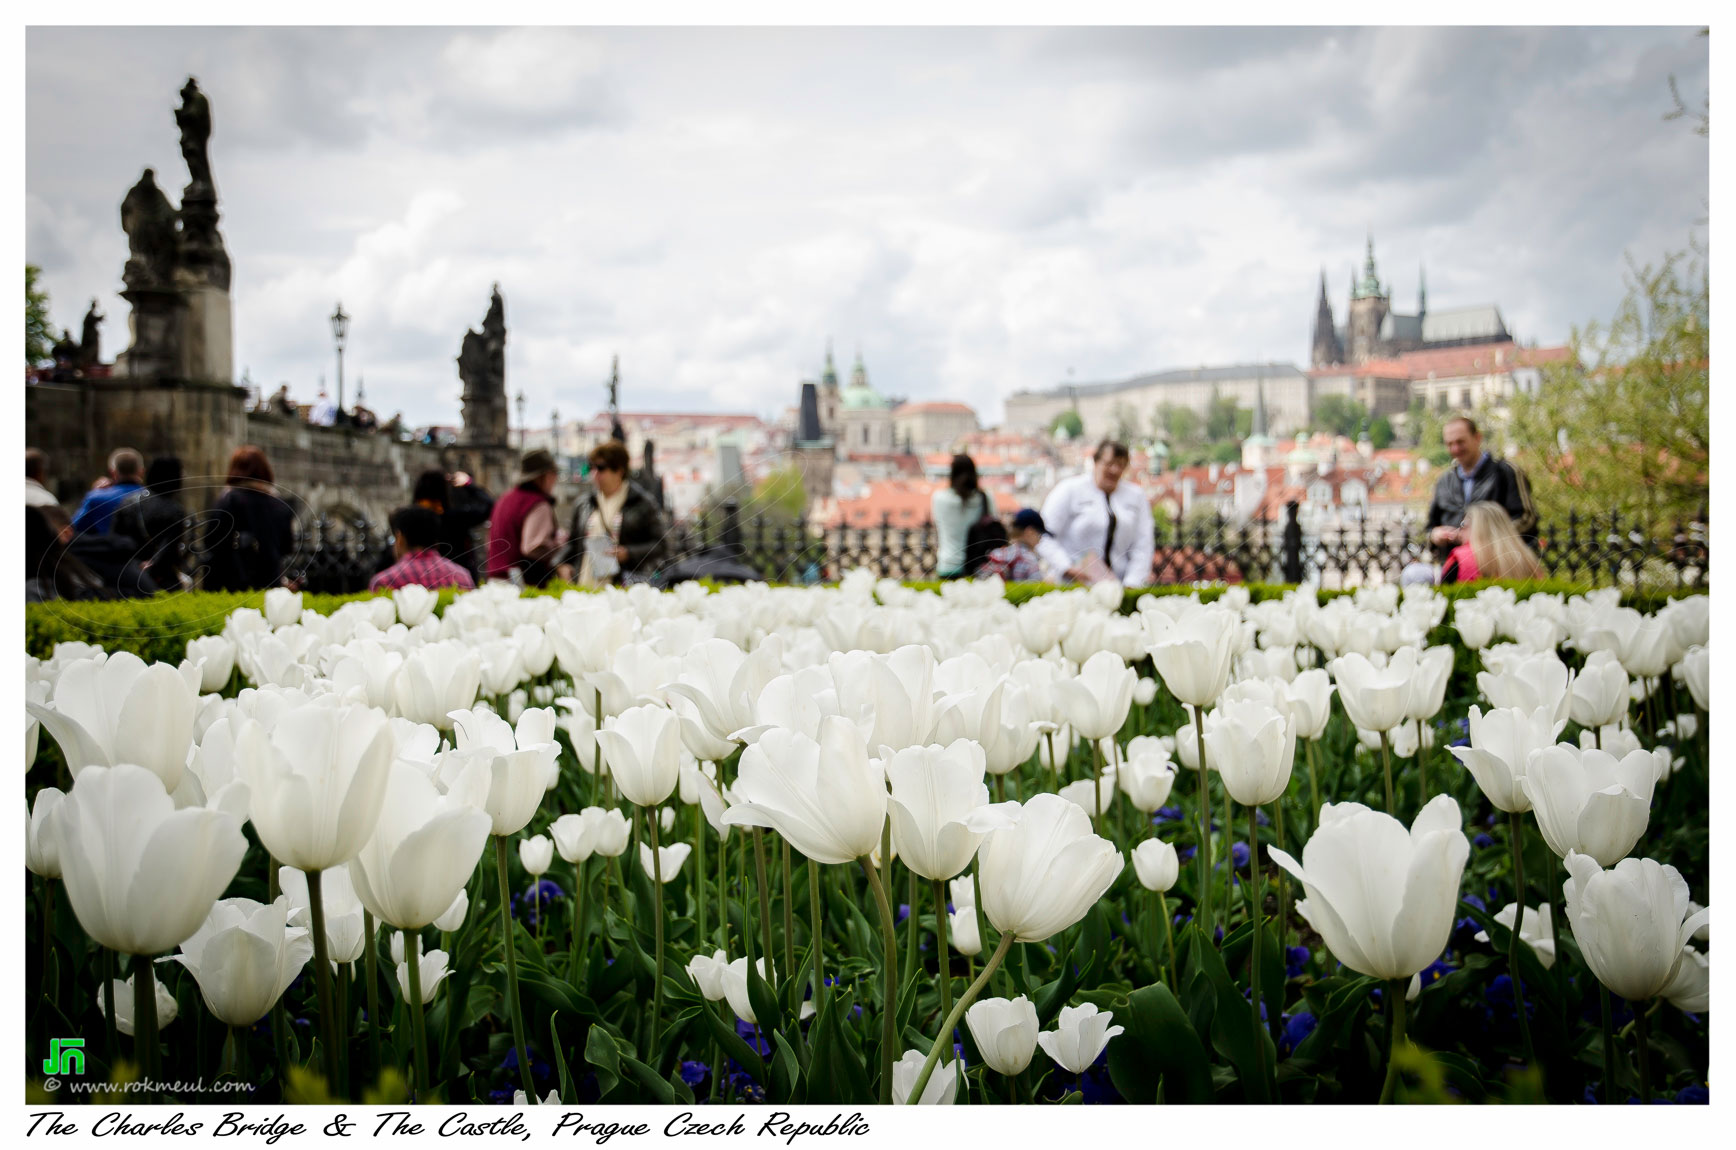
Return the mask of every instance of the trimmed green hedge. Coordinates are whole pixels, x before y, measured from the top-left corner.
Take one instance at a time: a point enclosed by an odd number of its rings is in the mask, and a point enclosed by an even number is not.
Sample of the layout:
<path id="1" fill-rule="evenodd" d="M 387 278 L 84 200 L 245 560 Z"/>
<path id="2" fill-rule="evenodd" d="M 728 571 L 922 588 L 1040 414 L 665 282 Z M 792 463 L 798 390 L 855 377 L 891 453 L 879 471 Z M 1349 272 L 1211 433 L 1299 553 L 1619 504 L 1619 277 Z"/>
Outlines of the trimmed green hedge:
<path id="1" fill-rule="evenodd" d="M 68 640 L 95 643 L 110 651 L 129 650 L 149 661 L 180 662 L 188 639 L 220 632 L 229 613 L 242 606 L 263 610 L 264 593 L 195 592 L 163 595 L 141 600 L 56 602 L 26 604 L 25 651 L 42 659 L 50 656 L 55 644 Z M 1196 588 L 1185 584 L 1127 590 L 1122 607 L 1123 612 L 1135 611 L 1138 598 L 1145 595 L 1190 595 L 1197 591 L 1203 601 L 1214 601 L 1227 589 L 1224 585 Z M 1538 583 L 1509 583 L 1520 597 L 1538 593 L 1582 594 L 1593 587 L 1561 580 Z M 1664 593 L 1631 591 L 1624 594 L 1623 603 L 1651 613 L 1670 599 L 1703 592 L 1683 591 Z M 375 597 L 366 592 L 350 595 L 303 595 L 303 607 L 327 615 L 346 602 Z M 1007 584 L 1006 599 L 1016 604 L 1056 589 L 1053 585 L 1037 583 Z M 1294 588 L 1287 585 L 1243 584 L 1253 601 L 1279 598 Z M 1469 597 L 1490 583 L 1442 587 L 1441 592 L 1451 599 Z M 913 581 L 904 585 L 920 590 L 937 591 L 943 584 L 936 581 Z M 557 584 L 527 593 L 558 596 L 569 587 Z M 442 612 L 455 596 L 452 588 L 441 591 L 436 610 Z M 1348 591 L 1323 591 L 1322 600 L 1353 593 Z"/>

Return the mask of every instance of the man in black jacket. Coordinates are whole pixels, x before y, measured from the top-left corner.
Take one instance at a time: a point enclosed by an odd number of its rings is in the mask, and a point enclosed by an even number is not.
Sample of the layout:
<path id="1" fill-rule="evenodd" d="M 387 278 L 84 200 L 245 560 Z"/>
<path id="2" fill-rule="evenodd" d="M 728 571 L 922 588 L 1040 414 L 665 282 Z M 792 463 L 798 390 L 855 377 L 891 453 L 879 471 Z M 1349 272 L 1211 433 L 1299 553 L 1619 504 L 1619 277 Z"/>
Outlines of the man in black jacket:
<path id="1" fill-rule="evenodd" d="M 1506 509 L 1521 537 L 1534 549 L 1537 545 L 1535 534 L 1537 517 L 1523 472 L 1484 451 L 1482 435 L 1471 417 L 1459 416 L 1447 421 L 1442 430 L 1444 444 L 1455 461 L 1437 480 L 1427 519 L 1428 539 L 1440 560 L 1465 539 L 1462 525 L 1466 509 L 1471 503 L 1486 501 L 1497 502 Z"/>

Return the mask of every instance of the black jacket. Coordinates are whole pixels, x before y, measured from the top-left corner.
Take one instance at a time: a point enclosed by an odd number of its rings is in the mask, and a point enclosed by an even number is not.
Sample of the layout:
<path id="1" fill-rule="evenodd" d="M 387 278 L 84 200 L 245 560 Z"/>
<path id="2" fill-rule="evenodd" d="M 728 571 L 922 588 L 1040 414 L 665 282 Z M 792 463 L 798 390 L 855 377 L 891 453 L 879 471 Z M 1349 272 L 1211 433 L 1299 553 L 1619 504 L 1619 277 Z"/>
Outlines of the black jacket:
<path id="1" fill-rule="evenodd" d="M 1487 455 L 1473 474 L 1470 496 L 1467 501 L 1456 465 L 1449 465 L 1437 481 L 1429 509 L 1425 532 L 1439 526 L 1461 527 L 1468 503 L 1488 501 L 1498 503 L 1506 509 L 1521 537 L 1535 550 L 1537 518 L 1528 483 L 1523 472 L 1504 461 Z M 1442 559 L 1452 548 L 1436 547 Z"/>
<path id="2" fill-rule="evenodd" d="M 135 559 L 155 573 L 154 581 L 165 590 L 177 586 L 176 573 L 183 567 L 187 510 L 174 495 L 141 491 L 130 498 L 115 512 L 110 534 L 131 537 L 136 543 Z"/>
<path id="3" fill-rule="evenodd" d="M 219 496 L 209 516 L 203 542 L 203 561 L 207 566 L 203 586 L 207 590 L 252 590 L 278 586 L 295 551 L 293 511 L 279 496 L 247 488 L 230 486 Z"/>
<path id="4" fill-rule="evenodd" d="M 622 565 L 623 575 L 648 577 L 654 573 L 664 553 L 667 529 L 663 515 L 655 499 L 641 487 L 628 481 L 617 543 L 627 550 L 627 559 Z M 578 501 L 571 524 L 568 559 L 576 568 L 583 557 L 585 527 L 596 507 L 596 493 L 594 487 Z"/>

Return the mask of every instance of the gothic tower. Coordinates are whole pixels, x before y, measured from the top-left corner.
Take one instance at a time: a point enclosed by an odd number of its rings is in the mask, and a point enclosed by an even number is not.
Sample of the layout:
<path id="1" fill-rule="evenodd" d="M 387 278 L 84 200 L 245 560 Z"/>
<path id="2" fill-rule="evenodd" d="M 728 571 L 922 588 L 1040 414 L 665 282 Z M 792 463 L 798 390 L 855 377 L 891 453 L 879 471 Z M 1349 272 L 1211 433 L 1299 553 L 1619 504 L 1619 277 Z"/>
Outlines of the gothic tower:
<path id="1" fill-rule="evenodd" d="M 1343 348 L 1336 329 L 1335 320 L 1328 296 L 1324 267 L 1321 272 L 1320 291 L 1313 333 L 1311 364 L 1316 368 L 1340 364 L 1344 362 Z"/>
<path id="2" fill-rule="evenodd" d="M 1350 302 L 1347 325 L 1349 361 L 1360 364 L 1376 357 L 1379 349 L 1379 333 L 1390 306 L 1389 294 L 1383 289 L 1377 275 L 1371 235 L 1368 240 L 1366 257 L 1361 278 L 1355 282 Z"/>

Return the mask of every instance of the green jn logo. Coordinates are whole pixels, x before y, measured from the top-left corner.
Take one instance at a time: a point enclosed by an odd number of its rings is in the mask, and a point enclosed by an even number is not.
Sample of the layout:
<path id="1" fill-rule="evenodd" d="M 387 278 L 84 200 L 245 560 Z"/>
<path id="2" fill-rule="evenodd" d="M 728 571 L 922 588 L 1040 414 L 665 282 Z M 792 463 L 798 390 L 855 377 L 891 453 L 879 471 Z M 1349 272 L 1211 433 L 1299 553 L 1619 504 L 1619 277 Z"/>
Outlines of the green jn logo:
<path id="1" fill-rule="evenodd" d="M 80 1038 L 55 1038 L 50 1041 L 49 1054 L 42 1064 L 43 1073 L 50 1075 L 76 1074 L 83 1075 L 85 1066 L 84 1040 Z"/>

